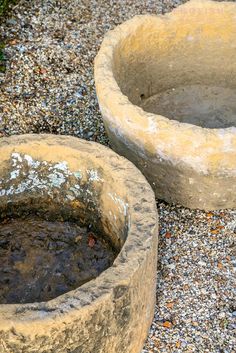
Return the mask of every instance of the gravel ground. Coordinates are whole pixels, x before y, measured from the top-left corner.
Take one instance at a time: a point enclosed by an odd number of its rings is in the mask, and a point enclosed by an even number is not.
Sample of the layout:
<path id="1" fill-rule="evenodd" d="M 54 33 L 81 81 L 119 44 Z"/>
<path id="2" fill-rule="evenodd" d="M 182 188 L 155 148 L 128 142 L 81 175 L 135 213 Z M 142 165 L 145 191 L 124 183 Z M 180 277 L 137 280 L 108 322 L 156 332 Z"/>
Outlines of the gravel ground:
<path id="1" fill-rule="evenodd" d="M 105 32 L 125 20 L 137 14 L 146 13 L 164 13 L 184 2 L 176 0 L 148 1 L 137 0 L 115 1 L 99 0 L 95 1 L 69 0 L 22 0 L 15 6 L 11 14 L 0 26 L 1 35 L 6 44 L 5 54 L 7 61 L 7 69 L 5 74 L 0 74 L 1 85 L 0 104 L 0 136 L 31 132 L 69 134 L 107 144 L 108 140 L 102 122 L 95 94 L 93 74 L 93 61 Z M 159 202 L 160 228 L 160 236 L 156 314 L 145 346 L 142 353 L 163 352 L 236 353 L 236 305 L 235 301 L 236 287 L 236 248 L 234 243 L 236 230 L 236 210 L 207 213 L 200 211 L 192 211 L 176 205 L 172 206 Z"/>

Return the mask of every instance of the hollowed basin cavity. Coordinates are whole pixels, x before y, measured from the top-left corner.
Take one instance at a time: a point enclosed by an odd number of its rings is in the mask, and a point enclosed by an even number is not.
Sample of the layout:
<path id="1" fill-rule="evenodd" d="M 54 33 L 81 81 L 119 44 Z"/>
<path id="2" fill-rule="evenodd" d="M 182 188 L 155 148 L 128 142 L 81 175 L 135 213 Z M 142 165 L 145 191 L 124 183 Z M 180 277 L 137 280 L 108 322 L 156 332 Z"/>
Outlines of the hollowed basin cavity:
<path id="1" fill-rule="evenodd" d="M 151 183 L 158 197 L 168 201 L 180 203 L 191 208 L 213 209 L 234 207 L 236 203 L 235 191 L 236 159 L 236 64 L 235 60 L 236 50 L 236 3 L 192 0 L 174 10 L 172 13 L 162 16 L 145 15 L 136 17 L 126 22 L 107 34 L 95 61 L 95 77 L 98 99 L 103 117 L 113 148 L 133 161 L 143 172 Z"/>
<path id="2" fill-rule="evenodd" d="M 76 288 L 98 276 L 102 272 L 111 266 L 120 249 L 113 247 L 108 237 L 90 229 L 91 225 L 80 227 L 80 219 L 76 219 L 63 221 L 63 217 L 59 216 L 45 215 L 46 208 L 39 217 L 37 212 L 29 210 L 21 212 L 14 219 L 14 214 L 10 208 L 7 216 L 1 217 L 0 224 L 0 253 L 1 261 L 3 265 L 0 269 L 0 304 L 21 303 L 26 303 L 42 301 L 47 301 Z"/>
<path id="3" fill-rule="evenodd" d="M 122 352 L 140 352 L 153 316 L 155 300 L 157 236 L 157 216 L 154 196 L 150 187 L 140 172 L 129 162 L 103 146 L 71 137 L 46 135 L 24 135 L 0 139 L 0 249 L 1 253 L 0 280 L 0 350 L 13 353 L 24 352 L 76 352 L 84 353 L 93 352 L 109 353 Z M 11 280 L 15 280 L 15 294 L 12 284 Z"/>

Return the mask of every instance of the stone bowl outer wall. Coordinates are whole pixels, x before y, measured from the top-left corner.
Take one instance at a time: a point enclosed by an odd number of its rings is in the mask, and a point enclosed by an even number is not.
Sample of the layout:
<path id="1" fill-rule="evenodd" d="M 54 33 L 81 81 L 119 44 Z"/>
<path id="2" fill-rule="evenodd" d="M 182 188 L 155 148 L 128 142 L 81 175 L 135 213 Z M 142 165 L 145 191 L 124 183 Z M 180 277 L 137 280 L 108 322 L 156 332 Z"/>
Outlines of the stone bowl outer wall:
<path id="1" fill-rule="evenodd" d="M 204 18 L 208 21 L 210 16 L 215 17 L 208 23 L 219 23 L 224 22 L 224 31 L 222 38 L 226 40 L 232 35 L 232 22 L 236 15 L 236 4 L 228 2 L 218 2 L 199 0 L 192 0 L 179 7 L 169 14 L 156 16 L 152 15 L 141 15 L 127 21 L 108 33 L 105 37 L 95 61 L 95 79 L 97 95 L 105 126 L 113 149 L 133 162 L 147 178 L 154 190 L 157 197 L 171 203 L 177 203 L 190 208 L 211 209 L 232 208 L 236 206 L 236 128 L 216 129 L 209 129 L 168 119 L 162 116 L 146 112 L 141 108 L 131 103 L 127 97 L 123 95 L 114 77 L 112 63 L 115 51 L 120 42 L 125 40 L 129 35 L 145 24 L 145 28 L 150 25 L 150 32 L 158 23 L 163 32 L 163 25 L 168 31 L 168 23 L 172 21 L 179 22 L 179 33 L 173 33 L 178 41 L 183 35 L 185 18 L 189 21 L 190 15 L 193 29 Z M 205 25 L 205 36 L 211 38 L 212 32 L 211 25 Z M 129 42 L 130 46 L 139 47 L 138 38 L 136 43 Z M 162 49 L 165 50 L 165 44 L 162 40 Z M 151 45 L 151 33 L 149 37 Z M 234 30 L 236 35 L 236 25 Z"/>
<path id="2" fill-rule="evenodd" d="M 8 154 L 17 151 L 29 154 L 38 160 L 43 160 L 57 163 L 66 159 L 71 170 L 77 170 L 81 154 L 94 158 L 94 163 L 101 162 L 110 170 L 112 176 L 124 182 L 124 189 L 129 205 L 130 224 L 127 239 L 120 253 L 112 266 L 95 279 L 74 290 L 48 302 L 25 304 L 0 305 L 0 353 L 7 353 L 124 353 L 137 353 L 141 351 L 154 315 L 156 289 L 157 245 L 157 213 L 154 195 L 150 187 L 143 176 L 130 162 L 103 146 L 71 137 L 46 135 L 25 135 L 0 139 L 0 166 Z"/>

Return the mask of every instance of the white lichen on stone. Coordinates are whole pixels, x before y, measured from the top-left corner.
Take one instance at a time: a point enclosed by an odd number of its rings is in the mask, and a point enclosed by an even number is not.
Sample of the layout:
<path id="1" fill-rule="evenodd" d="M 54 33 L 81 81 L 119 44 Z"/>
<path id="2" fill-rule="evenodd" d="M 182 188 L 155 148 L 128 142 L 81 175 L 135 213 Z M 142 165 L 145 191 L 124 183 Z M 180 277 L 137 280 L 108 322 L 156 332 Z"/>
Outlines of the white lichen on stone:
<path id="1" fill-rule="evenodd" d="M 36 160 L 31 156 L 27 154 L 22 154 L 15 152 L 11 154 L 11 159 L 10 163 L 12 169 L 9 174 L 4 180 L 0 180 L 0 184 L 4 184 L 9 186 L 0 189 L 0 197 L 23 193 L 30 190 L 35 191 L 44 190 L 49 196 L 53 196 L 52 192 L 54 188 L 60 188 L 69 181 L 69 177 L 73 175 L 80 179 L 82 178 L 82 172 L 80 171 L 73 173 L 68 169 L 68 163 L 64 161 L 53 164 L 46 161 L 40 161 Z M 72 201 L 81 194 L 81 188 L 79 184 L 75 184 L 69 188 L 70 192 L 66 197 Z M 96 178 L 96 174 L 92 173 L 92 177 Z M 87 190 L 88 193 L 92 194 L 91 191 Z"/>
<path id="2" fill-rule="evenodd" d="M 48 178 L 52 184 L 52 185 L 56 187 L 60 187 L 62 184 L 66 182 L 66 176 L 62 173 L 60 173 L 56 171 L 53 171 L 55 172 L 49 174 L 48 177 Z"/>
<path id="3" fill-rule="evenodd" d="M 6 192 L 6 191 L 7 190 L 3 189 L 1 190 L 0 191 L 0 197 L 5 196 Z"/>
<path id="4" fill-rule="evenodd" d="M 54 168 L 68 173 L 69 172 L 68 167 L 68 163 L 65 161 L 61 161 L 63 162 L 60 162 L 54 165 Z M 69 174 L 71 174 L 70 172 Z"/>
<path id="5" fill-rule="evenodd" d="M 35 168 L 39 167 L 41 163 L 38 161 L 32 160 L 34 159 L 30 156 L 25 154 L 24 157 L 24 159 L 28 162 L 28 166 L 31 167 Z"/>
<path id="6" fill-rule="evenodd" d="M 118 207 L 119 211 L 126 216 L 127 215 L 128 207 L 128 203 L 125 203 L 123 199 L 122 200 L 119 196 L 118 197 L 116 193 L 113 193 L 113 194 L 109 192 L 108 194 L 109 196 L 114 202 Z"/>
<path id="7" fill-rule="evenodd" d="M 90 181 L 103 181 L 103 180 L 99 175 L 97 170 L 95 169 L 89 169 L 91 170 L 87 170 L 88 176 Z"/>
<path id="8" fill-rule="evenodd" d="M 19 169 L 17 169 L 13 171 L 10 173 L 10 180 L 15 179 L 18 177 L 20 172 Z"/>
<path id="9" fill-rule="evenodd" d="M 12 153 L 12 158 L 13 166 L 16 166 L 19 161 L 21 164 L 22 160 L 22 159 L 19 153 Z"/>
<path id="10" fill-rule="evenodd" d="M 81 190 L 80 191 L 80 186 L 78 185 L 74 185 L 72 186 L 68 189 L 76 195 L 78 195 L 79 194 Z"/>
<path id="11" fill-rule="evenodd" d="M 77 178 L 80 179 L 82 178 L 82 172 L 81 171 L 77 171 L 72 174 Z"/>
<path id="12" fill-rule="evenodd" d="M 71 200 L 69 201 L 74 201 L 75 199 L 75 197 L 71 195 L 67 195 L 67 197 L 66 195 L 67 199 Z"/>

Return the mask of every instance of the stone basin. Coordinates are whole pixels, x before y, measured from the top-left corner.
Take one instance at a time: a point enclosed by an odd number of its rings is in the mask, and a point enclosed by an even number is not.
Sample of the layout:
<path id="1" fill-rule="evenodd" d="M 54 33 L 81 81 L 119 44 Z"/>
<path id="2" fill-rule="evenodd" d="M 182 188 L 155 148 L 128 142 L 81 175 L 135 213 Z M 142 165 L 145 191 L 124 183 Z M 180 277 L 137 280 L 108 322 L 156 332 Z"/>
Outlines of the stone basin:
<path id="1" fill-rule="evenodd" d="M 145 175 L 153 188 L 158 198 L 171 202 L 178 203 L 190 208 L 213 209 L 236 207 L 236 26 L 236 3 L 192 0 L 165 15 L 140 15 L 120 25 L 106 35 L 95 61 L 95 80 L 98 99 L 104 122 L 113 149 L 133 162 Z"/>
<path id="2" fill-rule="evenodd" d="M 10 303 L 0 303 L 0 352 L 23 353 L 33 352 L 42 353 L 90 353 L 94 352 L 107 353 L 127 352 L 132 353 L 140 353 L 154 314 L 157 258 L 157 213 L 154 195 L 143 175 L 128 161 L 107 148 L 98 144 L 71 137 L 47 135 L 23 135 L 0 139 L 0 245 L 6 247 L 6 242 L 1 242 L 3 228 L 5 233 L 9 220 L 21 217 L 21 223 L 18 227 L 23 229 L 24 218 L 31 214 L 31 222 L 33 217 L 55 224 L 50 233 L 52 238 L 58 230 L 58 223 L 72 222 L 83 227 L 89 224 L 91 231 L 97 232 L 107 239 L 116 251 L 116 257 L 111 265 L 96 277 L 72 290 L 49 300 L 27 302 L 27 297 L 21 304 L 15 296 Z M 19 265 L 19 258 L 15 257 L 14 262 L 16 270 L 28 271 L 26 260 Z M 88 247 L 92 248 L 97 240 L 88 237 Z M 38 234 L 31 230 L 36 242 L 41 241 Z M 37 278 L 37 262 L 31 266 Z M 70 261 L 68 257 L 63 263 L 65 268 Z M 6 264 L 1 262 L 1 272 Z M 17 244 L 18 251 L 23 244 Z M 31 253 L 36 243 L 32 243 Z M 45 280 L 45 289 L 49 283 Z M 9 233 L 9 238 L 15 235 Z"/>

